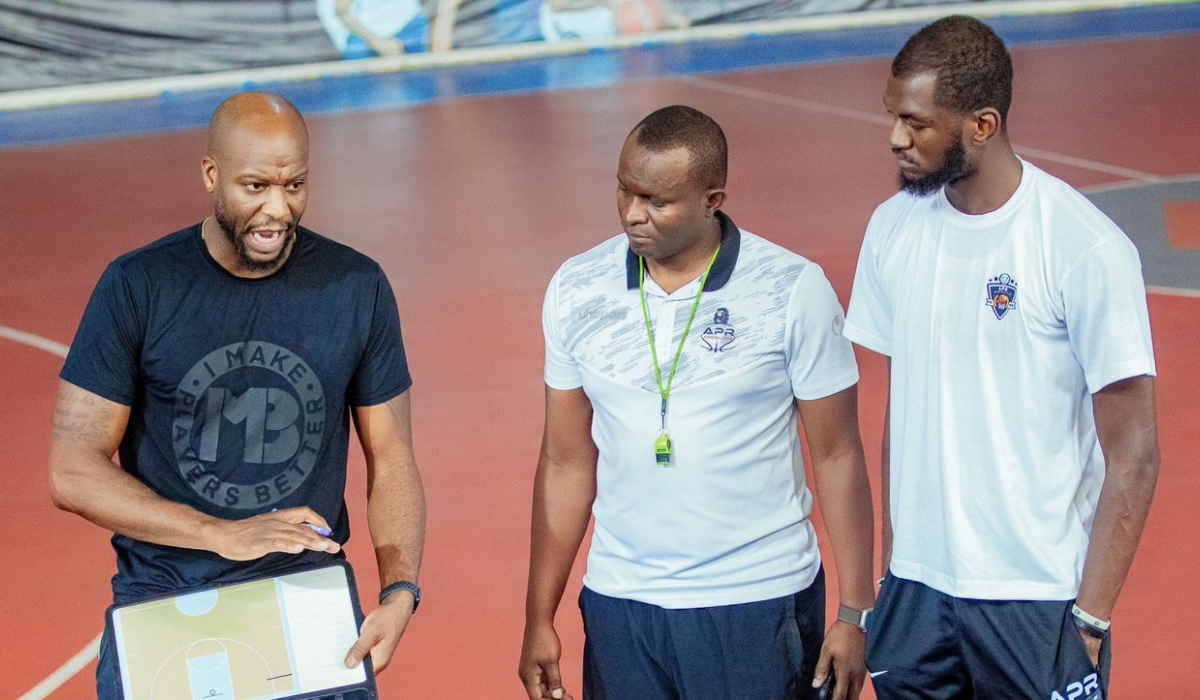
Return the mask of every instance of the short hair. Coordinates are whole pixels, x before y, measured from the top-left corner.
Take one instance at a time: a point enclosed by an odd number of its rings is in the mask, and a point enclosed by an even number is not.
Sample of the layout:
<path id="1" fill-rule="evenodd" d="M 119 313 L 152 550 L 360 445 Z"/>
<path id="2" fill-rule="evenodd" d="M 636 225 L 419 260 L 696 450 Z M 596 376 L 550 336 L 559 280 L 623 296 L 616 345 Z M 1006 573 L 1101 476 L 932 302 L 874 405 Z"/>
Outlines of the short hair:
<path id="1" fill-rule="evenodd" d="M 1013 67 L 1011 57 L 1003 42 L 990 27 L 973 17 L 956 15 L 943 18 L 924 27 L 910 38 L 892 62 L 891 75 L 897 79 L 933 71 L 937 76 L 934 98 L 938 105 L 965 114 L 989 107 L 996 108 L 1005 124 L 1012 98 Z"/>
<path id="2" fill-rule="evenodd" d="M 692 178 L 705 189 L 723 188 L 726 182 L 728 163 L 728 150 L 725 136 L 720 126 L 710 117 L 694 108 L 682 105 L 673 105 L 656 110 L 643 119 L 630 134 L 636 134 L 636 143 L 650 152 L 659 153 L 682 147 L 688 150 Z"/>

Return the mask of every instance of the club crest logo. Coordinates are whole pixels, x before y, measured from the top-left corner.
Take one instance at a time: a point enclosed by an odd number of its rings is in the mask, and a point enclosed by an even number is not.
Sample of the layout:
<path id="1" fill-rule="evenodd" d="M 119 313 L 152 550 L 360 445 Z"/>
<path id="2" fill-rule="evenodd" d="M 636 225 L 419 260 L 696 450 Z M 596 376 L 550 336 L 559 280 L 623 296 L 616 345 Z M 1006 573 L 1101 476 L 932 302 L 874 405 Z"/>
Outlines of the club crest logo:
<path id="1" fill-rule="evenodd" d="M 989 280 L 986 286 L 987 293 L 986 306 L 991 307 L 997 319 L 1002 319 L 1011 310 L 1016 309 L 1017 283 L 1007 274 L 1002 274 Z"/>
<path id="2" fill-rule="evenodd" d="M 701 334 L 701 339 L 707 349 L 711 352 L 717 353 L 722 352 L 730 348 L 736 340 L 736 330 L 729 322 L 729 312 L 727 308 L 721 307 L 716 310 L 712 322 L 706 325 Z"/>

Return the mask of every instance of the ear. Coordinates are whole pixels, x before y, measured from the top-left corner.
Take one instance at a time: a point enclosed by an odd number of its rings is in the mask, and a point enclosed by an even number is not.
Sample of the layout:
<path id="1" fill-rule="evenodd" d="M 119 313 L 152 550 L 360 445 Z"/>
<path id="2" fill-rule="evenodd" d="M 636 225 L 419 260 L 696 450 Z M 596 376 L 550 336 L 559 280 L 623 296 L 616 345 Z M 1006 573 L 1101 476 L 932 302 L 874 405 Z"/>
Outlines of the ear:
<path id="1" fill-rule="evenodd" d="M 964 130 L 973 145 L 981 147 L 1001 132 L 1003 121 L 1001 115 L 995 108 L 988 107 L 974 112 L 968 118 L 970 126 L 968 130 Z"/>
<path id="2" fill-rule="evenodd" d="M 711 189 L 706 191 L 706 198 L 705 202 L 707 214 L 711 215 L 722 206 L 725 200 L 726 194 L 724 189 Z"/>
<path id="3" fill-rule="evenodd" d="M 202 177 L 206 190 L 210 193 L 215 192 L 216 175 L 217 165 L 211 156 L 206 155 L 202 160 Z"/>

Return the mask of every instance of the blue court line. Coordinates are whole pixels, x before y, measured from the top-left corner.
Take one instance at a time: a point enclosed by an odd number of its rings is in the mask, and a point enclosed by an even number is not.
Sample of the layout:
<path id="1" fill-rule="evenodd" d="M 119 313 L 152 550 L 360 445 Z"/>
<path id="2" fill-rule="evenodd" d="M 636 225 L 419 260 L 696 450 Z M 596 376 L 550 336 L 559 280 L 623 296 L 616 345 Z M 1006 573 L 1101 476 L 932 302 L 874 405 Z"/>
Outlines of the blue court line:
<path id="1" fill-rule="evenodd" d="M 284 95 L 307 114 L 369 109 L 389 109 L 476 96 L 539 92 L 610 86 L 623 82 L 683 74 L 704 74 L 893 56 L 920 24 L 901 25 L 747 37 L 739 39 L 650 44 L 632 49 L 597 49 L 584 53 L 461 66 L 418 69 L 387 73 L 330 77 L 300 82 L 247 82 L 239 87 L 162 93 L 150 98 L 0 112 L 0 149 L 14 148 L 205 127 L 214 107 L 233 92 L 248 89 L 268 90 Z M 1200 2 L 1049 15 L 998 17 L 986 19 L 1011 47 L 1127 37 L 1147 38 L 1200 32 Z"/>

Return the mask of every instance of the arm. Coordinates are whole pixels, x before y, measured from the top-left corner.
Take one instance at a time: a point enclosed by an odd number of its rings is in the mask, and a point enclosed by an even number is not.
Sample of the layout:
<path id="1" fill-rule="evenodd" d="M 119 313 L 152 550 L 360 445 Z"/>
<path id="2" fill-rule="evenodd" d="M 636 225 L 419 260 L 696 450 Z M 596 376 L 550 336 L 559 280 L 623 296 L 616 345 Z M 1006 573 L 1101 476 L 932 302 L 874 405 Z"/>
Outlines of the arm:
<path id="1" fill-rule="evenodd" d="M 1106 472 L 1092 528 L 1077 604 L 1083 610 L 1100 619 L 1109 619 L 1132 562 L 1147 518 L 1157 479 L 1160 461 L 1155 413 L 1154 379 L 1147 375 L 1114 382 L 1092 396 L 1095 425 L 1105 461 Z M 1093 663 L 1098 663 L 1100 640 L 1084 635 Z"/>
<path id="2" fill-rule="evenodd" d="M 137 540 L 176 547 L 211 551 L 231 560 L 252 560 L 273 552 L 299 553 L 305 549 L 337 553 L 339 543 L 315 533 L 303 523 L 327 527 L 326 521 L 309 508 L 292 508 L 237 521 L 223 520 L 163 498 L 112 461 L 129 422 L 131 409 L 64 381 L 59 386 L 50 453 L 50 483 L 53 502 L 57 507 L 77 514 L 106 529 Z"/>
<path id="3" fill-rule="evenodd" d="M 801 420 L 809 446 L 816 489 L 838 576 L 840 603 L 859 610 L 873 607 L 874 589 L 872 581 L 873 508 L 863 449 L 858 427 L 856 385 L 822 399 L 798 402 Z M 822 685 L 832 668 L 836 676 L 835 699 L 858 698 L 865 678 L 865 634 L 856 626 L 836 620 L 827 632 L 814 678 L 814 686 Z"/>
<path id="4" fill-rule="evenodd" d="M 335 6 L 337 16 L 350 31 L 360 37 L 380 56 L 400 55 L 404 53 L 403 43 L 392 37 L 381 36 L 372 31 L 355 16 L 353 12 L 354 0 L 337 0 Z"/>
<path id="5" fill-rule="evenodd" d="M 547 388 L 545 429 L 534 482 L 530 566 L 526 606 L 526 621 L 519 673 L 531 700 L 546 698 L 570 698 L 562 689 L 558 663 L 562 646 L 554 629 L 554 618 L 576 556 L 587 528 L 596 491 L 596 469 L 598 452 L 591 435 L 592 406 L 582 388 L 564 391 Z"/>
<path id="6" fill-rule="evenodd" d="M 459 0 L 437 0 L 432 35 L 431 52 L 442 52 L 451 50 L 453 46 L 453 34 L 457 19 Z"/>
<path id="7" fill-rule="evenodd" d="M 376 556 L 381 588 L 402 580 L 417 581 L 422 556 L 425 526 L 425 502 L 422 484 L 415 460 L 412 443 L 410 392 L 406 391 L 387 402 L 374 406 L 353 408 L 357 432 L 366 458 L 368 523 Z M 348 653 L 346 665 L 354 668 L 369 652 L 375 672 L 382 672 L 387 666 L 413 613 L 414 599 L 410 592 L 401 591 L 391 595 L 376 609 L 366 616 L 359 638 Z"/>

